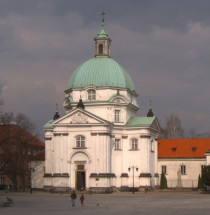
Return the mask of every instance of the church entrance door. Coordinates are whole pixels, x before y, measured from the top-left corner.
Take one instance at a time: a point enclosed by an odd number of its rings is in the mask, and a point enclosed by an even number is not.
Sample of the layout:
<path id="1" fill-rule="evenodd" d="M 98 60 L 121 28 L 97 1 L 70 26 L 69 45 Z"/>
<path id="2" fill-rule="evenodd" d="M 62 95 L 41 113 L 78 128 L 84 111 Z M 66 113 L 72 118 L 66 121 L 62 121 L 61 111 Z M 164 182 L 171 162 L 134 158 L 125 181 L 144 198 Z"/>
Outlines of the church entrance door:
<path id="1" fill-rule="evenodd" d="M 85 181 L 86 176 L 84 168 L 84 165 L 77 165 L 76 176 L 76 189 L 79 190 L 84 190 L 86 186 L 86 179 Z"/>

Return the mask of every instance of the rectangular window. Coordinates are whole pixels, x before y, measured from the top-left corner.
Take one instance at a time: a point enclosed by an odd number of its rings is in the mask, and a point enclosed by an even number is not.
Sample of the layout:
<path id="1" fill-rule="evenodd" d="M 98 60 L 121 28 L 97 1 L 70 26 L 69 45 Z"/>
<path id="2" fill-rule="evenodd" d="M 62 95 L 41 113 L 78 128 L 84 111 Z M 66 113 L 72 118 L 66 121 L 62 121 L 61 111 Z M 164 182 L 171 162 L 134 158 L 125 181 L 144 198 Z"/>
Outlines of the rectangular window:
<path id="1" fill-rule="evenodd" d="M 120 122 L 120 110 L 115 110 L 115 122 Z"/>
<path id="2" fill-rule="evenodd" d="M 192 152 L 196 152 L 197 148 L 198 147 L 192 147 Z"/>
<path id="3" fill-rule="evenodd" d="M 138 150 L 138 143 L 137 139 L 132 139 L 131 142 L 131 150 Z"/>
<path id="4" fill-rule="evenodd" d="M 172 150 L 174 152 L 176 152 L 176 147 L 173 147 Z"/>
<path id="5" fill-rule="evenodd" d="M 115 150 L 120 150 L 120 139 L 115 139 Z"/>
<path id="6" fill-rule="evenodd" d="M 79 148 L 85 148 L 85 137 L 81 136 L 77 136 L 76 139 L 76 147 Z"/>
<path id="7" fill-rule="evenodd" d="M 185 165 L 181 165 L 181 174 L 184 175 L 186 174 L 186 166 Z"/>
<path id="8" fill-rule="evenodd" d="M 96 100 L 96 91 L 92 89 L 88 90 L 88 100 L 93 101 L 91 100 Z"/>
<path id="9" fill-rule="evenodd" d="M 167 166 L 163 165 L 162 167 L 161 165 L 161 170 L 162 174 L 167 174 Z"/>

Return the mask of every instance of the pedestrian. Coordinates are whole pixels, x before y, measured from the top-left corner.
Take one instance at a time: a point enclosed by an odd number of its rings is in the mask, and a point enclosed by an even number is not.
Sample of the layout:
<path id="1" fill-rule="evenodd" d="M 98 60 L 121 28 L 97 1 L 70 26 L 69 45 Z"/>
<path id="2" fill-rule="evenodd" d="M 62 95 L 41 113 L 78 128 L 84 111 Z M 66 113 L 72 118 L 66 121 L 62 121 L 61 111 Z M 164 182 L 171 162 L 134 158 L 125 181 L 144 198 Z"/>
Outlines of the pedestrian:
<path id="1" fill-rule="evenodd" d="M 75 201 L 77 197 L 76 193 L 73 189 L 73 192 L 71 194 L 72 208 L 73 207 L 77 206 L 75 205 Z"/>
<path id="2" fill-rule="evenodd" d="M 84 204 L 84 200 L 85 198 L 83 194 L 80 196 L 80 200 L 82 207 Z"/>

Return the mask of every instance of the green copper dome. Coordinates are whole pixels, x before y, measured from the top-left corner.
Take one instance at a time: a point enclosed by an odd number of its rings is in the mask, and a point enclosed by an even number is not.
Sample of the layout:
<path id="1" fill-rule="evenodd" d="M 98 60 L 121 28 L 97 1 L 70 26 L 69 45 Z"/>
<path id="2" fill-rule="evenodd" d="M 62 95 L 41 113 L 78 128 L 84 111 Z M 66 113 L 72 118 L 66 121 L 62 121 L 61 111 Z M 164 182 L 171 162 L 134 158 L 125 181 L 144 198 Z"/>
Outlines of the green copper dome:
<path id="1" fill-rule="evenodd" d="M 121 66 L 114 60 L 112 58 L 103 56 L 104 57 L 95 57 L 91 59 L 88 60 L 76 68 L 69 80 L 68 87 L 67 89 L 84 87 L 88 86 L 105 87 L 114 87 L 127 88 L 131 90 L 135 90 L 135 88 L 134 84 L 129 75 L 123 67 Z"/>

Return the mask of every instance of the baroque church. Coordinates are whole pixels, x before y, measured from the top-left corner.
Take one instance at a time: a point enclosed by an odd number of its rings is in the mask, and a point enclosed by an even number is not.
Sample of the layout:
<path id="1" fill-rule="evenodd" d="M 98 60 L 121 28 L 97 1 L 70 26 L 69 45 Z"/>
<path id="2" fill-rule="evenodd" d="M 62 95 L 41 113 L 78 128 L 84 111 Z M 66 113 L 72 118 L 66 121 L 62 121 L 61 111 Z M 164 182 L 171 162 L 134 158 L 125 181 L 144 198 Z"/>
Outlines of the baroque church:
<path id="1" fill-rule="evenodd" d="M 83 189 L 97 191 L 111 191 L 115 188 L 121 190 L 128 190 L 132 187 L 138 188 L 146 186 L 155 187 L 158 183 L 158 146 L 157 141 L 160 128 L 157 118 L 153 113 L 150 107 L 147 116 L 138 116 L 139 106 L 137 100 L 138 96 L 133 82 L 128 72 L 110 56 L 111 39 L 104 29 L 104 21 L 102 21 L 102 28 L 95 38 L 95 56 L 78 66 L 73 72 L 69 80 L 65 93 L 63 105 L 65 109 L 65 115 L 61 117 L 56 113 L 53 119 L 48 122 L 44 127 L 45 137 L 45 162 L 44 189 L 61 189 L 65 190 L 74 189 L 78 190 Z"/>

